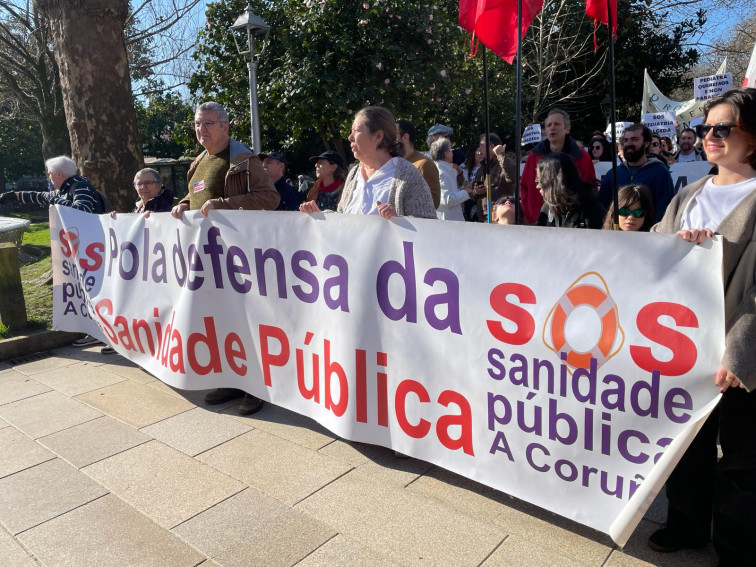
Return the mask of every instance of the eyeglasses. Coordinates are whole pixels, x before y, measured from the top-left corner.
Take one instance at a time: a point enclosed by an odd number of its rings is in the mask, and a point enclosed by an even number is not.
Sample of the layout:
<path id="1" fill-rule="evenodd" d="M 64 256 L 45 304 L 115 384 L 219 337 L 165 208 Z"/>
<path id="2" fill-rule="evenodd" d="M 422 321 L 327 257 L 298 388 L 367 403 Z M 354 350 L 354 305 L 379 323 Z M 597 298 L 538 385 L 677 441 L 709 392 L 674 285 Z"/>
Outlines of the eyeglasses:
<path id="1" fill-rule="evenodd" d="M 642 218 L 646 215 L 646 211 L 643 209 L 636 209 L 620 208 L 618 211 L 619 216 L 627 217 L 631 216 L 635 218 Z"/>
<path id="2" fill-rule="evenodd" d="M 660 147 L 660 143 L 658 142 L 651 142 L 650 146 L 653 147 Z"/>
<path id="3" fill-rule="evenodd" d="M 709 132 L 713 130 L 713 137 L 720 139 L 727 139 L 731 133 L 731 129 L 737 127 L 737 125 L 732 123 L 719 123 L 715 125 L 704 124 L 696 124 L 695 130 L 698 137 L 702 139 L 706 137 Z"/>
<path id="4" fill-rule="evenodd" d="M 591 148 L 594 150 L 601 150 L 602 148 L 602 146 L 600 145 L 595 145 Z"/>
<path id="5" fill-rule="evenodd" d="M 204 128 L 208 129 L 215 125 L 217 121 L 194 121 L 193 124 L 194 128 L 198 130 Z"/>
<path id="6" fill-rule="evenodd" d="M 147 186 L 151 184 L 157 184 L 161 182 L 155 181 L 137 181 L 139 182 L 134 182 L 134 186 L 137 187 L 142 187 Z"/>

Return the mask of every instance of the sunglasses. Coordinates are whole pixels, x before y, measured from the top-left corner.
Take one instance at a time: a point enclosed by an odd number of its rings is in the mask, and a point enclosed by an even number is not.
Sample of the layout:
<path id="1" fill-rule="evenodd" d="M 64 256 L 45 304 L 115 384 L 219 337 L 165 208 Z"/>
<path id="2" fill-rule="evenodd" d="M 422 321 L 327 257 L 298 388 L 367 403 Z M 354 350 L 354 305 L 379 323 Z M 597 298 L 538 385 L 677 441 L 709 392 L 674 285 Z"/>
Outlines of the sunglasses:
<path id="1" fill-rule="evenodd" d="M 649 145 L 651 145 L 651 147 L 660 147 L 660 143 L 658 142 L 653 142 Z"/>
<path id="2" fill-rule="evenodd" d="M 603 147 L 599 145 L 595 145 L 591 148 L 594 150 L 601 150 L 602 148 Z"/>
<path id="3" fill-rule="evenodd" d="M 635 218 L 643 218 L 647 212 L 643 209 L 636 209 L 620 208 L 618 211 L 619 216 L 627 217 L 631 216 Z"/>
<path id="4" fill-rule="evenodd" d="M 720 139 L 727 139 L 731 133 L 731 129 L 737 127 L 737 124 L 727 123 L 719 123 L 715 125 L 704 124 L 696 124 L 695 130 L 698 137 L 702 139 L 708 135 L 709 131 L 713 131 L 713 137 Z"/>

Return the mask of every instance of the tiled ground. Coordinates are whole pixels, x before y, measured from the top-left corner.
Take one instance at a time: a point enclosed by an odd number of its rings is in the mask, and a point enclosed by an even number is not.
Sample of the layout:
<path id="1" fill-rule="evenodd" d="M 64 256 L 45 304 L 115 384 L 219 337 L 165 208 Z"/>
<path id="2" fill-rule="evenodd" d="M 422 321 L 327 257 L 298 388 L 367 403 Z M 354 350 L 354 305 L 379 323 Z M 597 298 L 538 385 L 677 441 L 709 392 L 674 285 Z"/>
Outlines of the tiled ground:
<path id="1" fill-rule="evenodd" d="M 240 566 L 359 567 L 415 565 L 546 567 L 617 567 L 666 566 L 707 567 L 717 564 L 711 545 L 702 551 L 663 555 L 648 551 L 644 541 L 664 517 L 658 503 L 650 510 L 624 551 L 616 549 L 607 537 L 424 462 L 398 458 L 388 449 L 343 441 L 310 420 L 270 405 L 252 417 L 237 416 L 234 402 L 210 408 L 202 402 L 203 392 L 177 392 L 116 355 L 102 356 L 97 347 L 84 350 L 65 348 L 16 364 L 0 363 L 0 567 L 66 566 L 75 567 L 225 567 Z"/>

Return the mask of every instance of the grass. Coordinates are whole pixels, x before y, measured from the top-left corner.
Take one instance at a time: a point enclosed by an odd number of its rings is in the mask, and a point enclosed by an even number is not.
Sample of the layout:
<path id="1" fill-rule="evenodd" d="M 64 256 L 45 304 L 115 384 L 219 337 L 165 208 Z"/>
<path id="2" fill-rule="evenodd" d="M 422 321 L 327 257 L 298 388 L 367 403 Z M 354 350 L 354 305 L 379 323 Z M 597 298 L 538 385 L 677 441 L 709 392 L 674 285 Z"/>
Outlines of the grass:
<path id="1" fill-rule="evenodd" d="M 51 266 L 49 226 L 47 210 L 41 209 L 28 212 L 15 213 L 11 216 L 29 219 L 32 223 L 23 236 L 22 247 L 38 256 L 37 260 L 23 266 L 20 270 L 28 323 L 26 328 L 20 329 L 10 328 L 0 323 L 0 340 L 38 330 L 48 329 L 52 328 L 52 314 L 53 306 L 52 285 L 47 283 Z"/>

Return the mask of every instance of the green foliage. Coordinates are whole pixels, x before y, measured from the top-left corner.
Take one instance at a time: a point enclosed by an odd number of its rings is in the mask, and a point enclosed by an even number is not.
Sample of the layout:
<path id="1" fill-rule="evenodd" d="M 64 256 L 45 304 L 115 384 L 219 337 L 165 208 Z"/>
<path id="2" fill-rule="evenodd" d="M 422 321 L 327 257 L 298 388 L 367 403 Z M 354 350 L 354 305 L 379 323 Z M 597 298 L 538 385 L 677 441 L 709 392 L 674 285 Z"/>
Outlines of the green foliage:
<path id="1" fill-rule="evenodd" d="M 458 3 L 453 0 L 368 0 L 356 2 L 284 0 L 276 2 L 251 1 L 253 11 L 271 26 L 269 43 L 261 58 L 257 75 L 263 148 L 295 151 L 302 140 L 310 141 L 309 155 L 327 148 L 348 154 L 346 139 L 355 112 L 368 104 L 386 105 L 396 116 L 411 119 L 418 127 L 421 146 L 426 129 L 436 122 L 453 125 L 458 143 L 471 144 L 483 129 L 481 58 L 468 60 L 470 36 L 457 26 Z M 200 65 L 189 86 L 194 95 L 203 100 L 214 99 L 226 106 L 234 119 L 232 134 L 243 141 L 249 139 L 248 79 L 245 61 L 237 52 L 229 27 L 246 6 L 246 0 L 210 4 L 207 13 L 209 27 L 202 32 L 196 55 Z M 495 124 L 504 125 L 512 97 L 512 70 L 496 57 L 490 57 Z"/>
<path id="2" fill-rule="evenodd" d="M 139 131 L 144 155 L 153 157 L 176 158 L 190 154 L 196 149 L 196 141 L 191 123 L 193 116 L 193 108 L 175 92 L 158 92 L 148 96 L 145 102 L 137 101 L 135 106 Z"/>
<path id="3" fill-rule="evenodd" d="M 23 175 L 39 175 L 44 174 L 44 164 L 42 154 L 41 140 L 42 136 L 38 122 L 32 119 L 12 115 L 8 112 L 0 112 L 0 163 L 2 178 L 6 181 L 14 181 Z"/>

